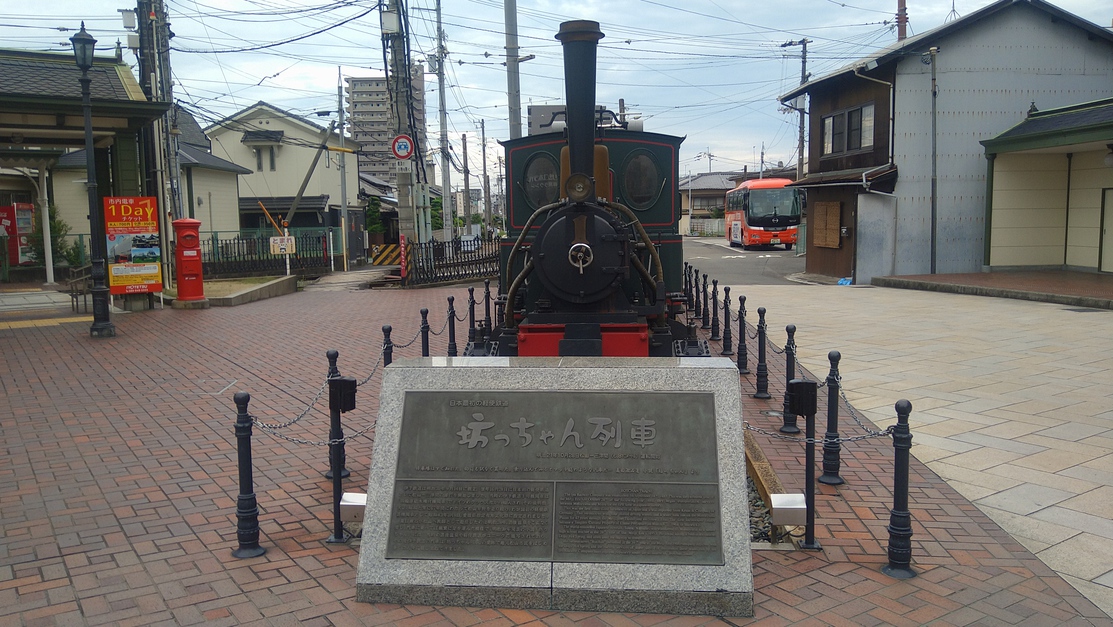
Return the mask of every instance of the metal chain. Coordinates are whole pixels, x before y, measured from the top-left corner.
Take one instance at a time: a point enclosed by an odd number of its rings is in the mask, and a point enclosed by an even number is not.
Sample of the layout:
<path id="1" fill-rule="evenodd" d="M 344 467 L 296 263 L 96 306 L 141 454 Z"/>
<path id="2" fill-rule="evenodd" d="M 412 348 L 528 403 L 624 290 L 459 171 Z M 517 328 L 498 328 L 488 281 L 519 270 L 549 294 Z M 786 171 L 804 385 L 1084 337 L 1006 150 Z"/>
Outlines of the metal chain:
<path id="1" fill-rule="evenodd" d="M 364 429 L 340 439 L 321 441 L 314 441 L 285 435 L 269 428 L 265 424 L 260 422 L 253 416 L 251 416 L 254 424 L 259 427 L 262 431 L 280 439 L 296 444 L 316 446 L 327 446 L 335 444 L 346 443 L 355 438 L 362 436 L 376 426 L 376 422 L 374 421 Z"/>
<path id="2" fill-rule="evenodd" d="M 295 418 L 287 422 L 279 424 L 271 424 L 259 422 L 253 417 L 252 418 L 257 424 L 264 428 L 271 429 L 283 429 L 296 423 L 310 413 L 328 386 L 329 379 L 327 377 L 324 383 L 305 410 Z"/>
<path id="3" fill-rule="evenodd" d="M 749 430 L 770 437 L 781 440 L 797 442 L 808 444 L 842 443 L 859 441 L 871 438 L 889 436 L 895 429 L 895 425 L 887 428 L 883 431 L 876 432 L 872 431 L 864 435 L 828 439 L 826 438 L 802 438 L 787 436 L 777 432 L 770 431 L 753 426 L 747 421 L 743 421 L 744 429 Z"/>
<path id="4" fill-rule="evenodd" d="M 885 431 L 881 432 L 875 431 L 864 424 L 857 414 L 845 395 L 840 374 L 835 378 L 839 385 L 839 395 L 849 410 L 850 415 L 854 421 L 861 429 L 869 434 L 884 433 L 890 432 L 893 428 L 893 426 L 888 427 Z"/>
<path id="5" fill-rule="evenodd" d="M 438 336 L 445 332 L 449 322 L 448 318 L 447 317 L 440 331 L 434 331 L 430 330 L 430 333 L 435 336 Z"/>
<path id="6" fill-rule="evenodd" d="M 378 369 L 381 364 L 383 356 L 385 352 L 385 347 L 381 348 L 375 364 L 372 369 L 370 373 L 361 381 L 357 382 L 357 387 L 363 386 L 374 376 Z"/>
<path id="7" fill-rule="evenodd" d="M 393 348 L 397 349 L 406 348 L 412 345 L 417 339 L 421 333 L 420 328 L 411 340 L 403 344 L 394 343 Z"/>

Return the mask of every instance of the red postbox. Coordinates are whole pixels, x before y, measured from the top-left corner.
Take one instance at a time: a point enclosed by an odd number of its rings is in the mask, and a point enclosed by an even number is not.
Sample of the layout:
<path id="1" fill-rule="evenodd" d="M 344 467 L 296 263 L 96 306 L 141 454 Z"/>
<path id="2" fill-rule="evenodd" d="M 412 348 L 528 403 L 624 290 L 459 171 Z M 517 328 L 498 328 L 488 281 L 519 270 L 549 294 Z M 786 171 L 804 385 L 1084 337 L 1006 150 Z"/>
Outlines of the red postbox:
<path id="1" fill-rule="evenodd" d="M 202 271 L 202 254 L 199 233 L 199 228 L 201 224 L 200 220 L 184 218 L 172 222 L 176 239 L 175 257 L 177 282 L 178 288 L 176 301 L 205 301 Z"/>

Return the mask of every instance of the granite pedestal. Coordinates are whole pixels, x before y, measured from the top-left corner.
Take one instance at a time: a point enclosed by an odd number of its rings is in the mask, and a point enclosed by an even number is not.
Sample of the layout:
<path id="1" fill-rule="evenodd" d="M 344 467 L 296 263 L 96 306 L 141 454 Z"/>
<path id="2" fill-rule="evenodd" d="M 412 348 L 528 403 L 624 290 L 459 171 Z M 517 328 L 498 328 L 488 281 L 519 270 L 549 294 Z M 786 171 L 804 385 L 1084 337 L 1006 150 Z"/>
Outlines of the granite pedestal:
<path id="1" fill-rule="evenodd" d="M 358 602 L 591 611 L 752 616 L 753 588 L 740 390 L 736 365 L 726 358 L 434 358 L 399 360 L 384 370 L 357 579 Z"/>

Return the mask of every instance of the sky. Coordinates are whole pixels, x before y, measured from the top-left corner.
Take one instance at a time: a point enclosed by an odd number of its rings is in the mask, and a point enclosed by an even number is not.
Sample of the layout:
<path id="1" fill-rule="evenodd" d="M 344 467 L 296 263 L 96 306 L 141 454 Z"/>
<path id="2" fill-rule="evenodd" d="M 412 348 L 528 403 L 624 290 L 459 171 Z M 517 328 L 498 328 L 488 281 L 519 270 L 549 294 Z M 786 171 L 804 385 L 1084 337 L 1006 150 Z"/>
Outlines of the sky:
<path id="1" fill-rule="evenodd" d="M 640 115 L 647 131 L 687 137 L 681 147 L 680 174 L 757 169 L 763 154 L 766 167 L 797 163 L 798 115 L 782 108 L 776 97 L 800 84 L 802 47 L 782 45 L 808 38 L 807 71 L 817 78 L 896 41 L 896 0 L 747 0 L 517 0 L 519 55 L 536 57 L 520 65 L 523 133 L 527 106 L 564 103 L 562 51 L 554 36 L 561 22 L 576 19 L 597 20 L 605 35 L 598 52 L 597 103 L 617 112 L 620 98 L 630 115 Z M 325 124 L 331 118 L 316 116 L 317 111 L 336 110 L 339 76 L 382 76 L 384 63 L 377 0 L 165 0 L 172 31 L 171 54 L 176 99 L 194 114 L 203 127 L 261 100 Z M 473 189 L 481 172 L 480 125 L 484 120 L 491 178 L 501 150 L 496 141 L 509 138 L 503 0 L 441 0 L 448 55 L 447 84 L 448 133 L 457 160 L 461 155 L 461 135 L 466 134 Z M 84 19 L 88 31 L 98 40 L 98 55 L 112 55 L 117 40 L 128 41 L 117 9 L 134 8 L 127 0 L 48 0 L 37 2 L 4 2 L 0 12 L 0 48 L 71 53 L 69 40 Z M 910 37 L 990 4 L 990 0 L 907 0 Z M 425 61 L 436 49 L 435 0 L 406 0 L 413 61 Z M 1113 17 L 1110 0 L 1053 0 L 1058 7 L 1108 28 Z M 437 77 L 426 73 L 426 120 L 435 153 L 439 136 Z M 452 186 L 462 185 L 462 174 L 452 172 Z M 134 56 L 125 51 L 125 60 L 135 66 Z"/>

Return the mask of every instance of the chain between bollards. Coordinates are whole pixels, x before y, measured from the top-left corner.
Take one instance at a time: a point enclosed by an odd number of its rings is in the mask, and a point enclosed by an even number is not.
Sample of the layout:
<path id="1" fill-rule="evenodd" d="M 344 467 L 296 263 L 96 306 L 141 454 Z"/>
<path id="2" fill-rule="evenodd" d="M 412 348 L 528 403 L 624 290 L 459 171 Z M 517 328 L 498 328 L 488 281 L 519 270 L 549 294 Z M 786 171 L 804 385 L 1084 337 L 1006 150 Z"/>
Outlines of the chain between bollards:
<path id="1" fill-rule="evenodd" d="M 828 391 L 827 426 L 824 436 L 822 468 L 823 472 L 818 481 L 826 485 L 840 485 L 846 482 L 839 474 L 841 465 L 840 455 L 841 451 L 838 428 L 838 412 L 840 387 L 838 365 L 842 355 L 837 351 L 830 351 L 828 355 L 831 367 L 825 382 Z"/>
<path id="2" fill-rule="evenodd" d="M 795 434 L 800 432 L 797 422 L 797 415 L 790 410 L 790 392 L 787 384 L 795 378 L 795 351 L 794 336 L 797 328 L 793 323 L 786 326 L 787 341 L 785 345 L 786 365 L 786 386 L 783 401 L 783 409 L 782 413 L 783 423 L 779 429 L 780 433 Z"/>
<path id="3" fill-rule="evenodd" d="M 725 285 L 724 290 L 723 308 L 724 312 L 724 323 L 722 341 L 722 349 L 719 355 L 726 356 L 730 356 L 734 355 L 732 339 L 732 333 L 731 326 L 732 318 L 730 310 L 730 287 Z"/>
<path id="4" fill-rule="evenodd" d="M 759 321 L 757 330 L 758 334 L 758 361 L 756 369 L 756 392 L 751 396 L 758 399 L 770 399 L 771 396 L 768 391 L 768 372 L 766 360 L 766 352 L 767 334 L 765 318 L 766 309 L 763 306 L 758 308 Z"/>
<path id="5" fill-rule="evenodd" d="M 912 437 L 909 425 L 909 416 L 913 407 L 908 400 L 902 399 L 895 404 L 897 423 L 893 431 L 893 443 L 895 455 L 895 471 L 893 497 L 894 503 L 888 527 L 889 539 L 887 550 L 888 564 L 882 567 L 882 572 L 896 579 L 908 579 L 916 576 L 916 572 L 911 568 L 912 538 L 911 516 L 908 507 L 908 502 L 910 453 Z"/>
<path id="6" fill-rule="evenodd" d="M 240 488 L 236 507 L 238 547 L 231 552 L 234 558 L 250 558 L 263 555 L 267 549 L 259 545 L 259 512 L 256 497 L 253 488 L 253 480 L 251 454 L 251 442 L 253 421 L 248 411 L 250 395 L 242 391 L 234 394 L 234 401 L 237 407 L 237 420 L 234 426 L 237 443 L 238 464 Z"/>
<path id="7" fill-rule="evenodd" d="M 746 295 L 739 295 L 739 332 L 737 364 L 740 375 L 750 374 L 748 367 L 748 357 L 747 334 L 746 324 L 745 320 L 747 311 L 745 307 L 746 299 Z"/>

